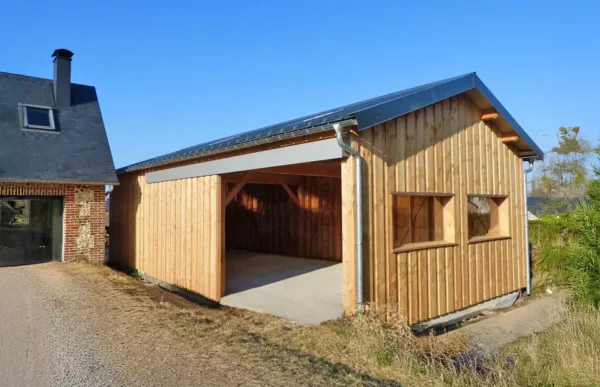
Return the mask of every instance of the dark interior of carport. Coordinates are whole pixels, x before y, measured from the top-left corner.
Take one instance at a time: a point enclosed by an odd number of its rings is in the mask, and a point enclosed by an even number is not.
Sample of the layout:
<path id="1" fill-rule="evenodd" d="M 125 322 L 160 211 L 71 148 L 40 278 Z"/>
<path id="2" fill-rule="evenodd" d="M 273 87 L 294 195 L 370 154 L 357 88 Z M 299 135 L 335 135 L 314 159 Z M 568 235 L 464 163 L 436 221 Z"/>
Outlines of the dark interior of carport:
<path id="1" fill-rule="evenodd" d="M 279 314 L 277 310 L 269 310 L 269 303 L 279 303 L 272 298 L 279 296 L 277 286 L 286 291 L 286 300 L 294 300 L 293 292 L 299 292 L 303 302 L 310 302 L 310 293 L 320 286 L 314 282 L 324 282 L 323 293 L 332 293 L 326 289 L 333 289 L 335 294 L 320 294 L 326 301 L 328 297 L 339 298 L 339 308 L 332 308 L 341 314 L 341 270 L 342 250 L 341 197 L 341 159 L 337 159 L 224 174 L 223 183 L 226 188 L 225 201 L 226 287 L 223 301 L 226 305 L 229 299 L 234 299 L 233 305 Z M 252 298 L 235 300 L 235 293 L 250 292 L 257 288 L 262 288 L 260 305 L 252 306 Z M 319 295 L 315 294 L 316 298 L 311 303 L 318 303 Z M 292 278 L 307 275 L 302 283 L 299 278 Z M 311 305 L 298 305 L 300 309 Z M 269 286 L 273 287 L 272 291 L 267 291 Z M 311 288 L 304 285 L 310 282 Z M 247 301 L 251 305 L 242 305 Z"/>

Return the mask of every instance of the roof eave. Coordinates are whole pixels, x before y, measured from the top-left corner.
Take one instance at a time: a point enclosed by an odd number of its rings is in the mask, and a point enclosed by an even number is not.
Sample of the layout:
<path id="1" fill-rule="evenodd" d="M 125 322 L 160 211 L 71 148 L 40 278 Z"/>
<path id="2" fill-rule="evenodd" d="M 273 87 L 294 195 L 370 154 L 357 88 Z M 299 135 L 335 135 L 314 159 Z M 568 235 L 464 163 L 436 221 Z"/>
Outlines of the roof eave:
<path id="1" fill-rule="evenodd" d="M 83 185 L 121 185 L 117 177 L 113 180 L 101 181 L 92 181 L 70 180 L 66 179 L 56 180 L 30 179 L 18 179 L 14 178 L 6 179 L 0 179 L 0 183 L 28 184 L 60 184 Z"/>
<path id="2" fill-rule="evenodd" d="M 219 148 L 186 156 L 165 160 L 161 162 L 147 165 L 148 161 L 142 162 L 119 168 L 116 171 L 117 175 L 125 173 L 157 167 L 185 161 L 214 155 L 253 147 L 265 144 L 278 142 L 294 138 L 298 138 L 321 132 L 333 131 L 333 124 L 339 122 L 353 121 L 354 117 L 349 117 L 338 121 L 334 121 L 320 125 L 272 136 L 264 137 L 254 140 L 232 145 L 227 147 Z"/>
<path id="3" fill-rule="evenodd" d="M 483 83 L 475 73 L 471 73 L 442 84 L 436 85 L 424 90 L 417 91 L 409 95 L 374 106 L 363 110 L 356 113 L 359 130 L 364 130 L 398 117 L 423 108 L 449 98 L 466 92 L 473 89 L 477 89 L 525 142 L 535 153 L 535 157 L 541 160 L 543 159 L 544 153 L 510 114 L 487 87 Z"/>
<path id="4" fill-rule="evenodd" d="M 502 116 L 512 128 L 531 148 L 536 154 L 536 158 L 543 161 L 544 153 L 539 147 L 530 137 L 526 132 L 505 108 L 494 95 L 476 75 L 474 74 L 475 86 L 491 104 L 501 117 Z"/>

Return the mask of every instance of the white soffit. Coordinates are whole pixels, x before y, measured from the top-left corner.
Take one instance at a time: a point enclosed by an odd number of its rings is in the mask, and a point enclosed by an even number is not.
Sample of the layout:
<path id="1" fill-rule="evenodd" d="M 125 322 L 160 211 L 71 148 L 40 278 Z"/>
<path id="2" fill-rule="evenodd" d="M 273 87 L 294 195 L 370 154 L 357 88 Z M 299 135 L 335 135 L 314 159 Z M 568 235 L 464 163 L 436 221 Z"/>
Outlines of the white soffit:
<path id="1" fill-rule="evenodd" d="M 304 163 L 334 159 L 338 159 L 345 156 L 336 139 L 323 140 L 290 146 L 247 154 L 189 165 L 146 173 L 146 182 L 150 183 L 221 174 L 258 169 Z"/>

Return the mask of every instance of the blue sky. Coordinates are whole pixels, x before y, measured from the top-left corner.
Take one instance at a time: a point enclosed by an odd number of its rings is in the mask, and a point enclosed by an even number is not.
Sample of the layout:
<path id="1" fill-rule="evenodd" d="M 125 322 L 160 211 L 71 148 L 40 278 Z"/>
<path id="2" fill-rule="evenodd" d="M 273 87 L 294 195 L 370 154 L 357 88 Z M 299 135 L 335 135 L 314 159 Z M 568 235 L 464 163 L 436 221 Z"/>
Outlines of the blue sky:
<path id="1" fill-rule="evenodd" d="M 126 1 L 78 2 L 47 2 L 15 1 L 3 4 L 3 21 L 0 25 L 2 56 L 0 71 L 52 78 L 51 52 L 60 46 L 73 51 L 73 82 L 96 85 L 115 162 L 118 167 L 195 144 L 413 86 L 475 71 L 544 151 L 554 146 L 557 127 L 580 125 L 584 136 L 596 143 L 600 133 L 596 117 L 599 110 L 600 70 L 600 2 L 508 1 L 495 2 L 397 1 L 256 1 L 132 2 Z"/>

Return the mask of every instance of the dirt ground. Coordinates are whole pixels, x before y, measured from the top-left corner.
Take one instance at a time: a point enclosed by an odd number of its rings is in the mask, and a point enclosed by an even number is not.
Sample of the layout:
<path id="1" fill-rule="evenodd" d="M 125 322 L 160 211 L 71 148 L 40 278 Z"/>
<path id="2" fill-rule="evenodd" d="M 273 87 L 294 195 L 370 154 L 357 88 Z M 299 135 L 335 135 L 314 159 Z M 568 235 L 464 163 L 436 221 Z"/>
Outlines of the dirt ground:
<path id="1" fill-rule="evenodd" d="M 536 333 L 543 332 L 555 325 L 564 317 L 565 301 L 569 294 L 563 291 L 556 295 L 531 299 L 507 311 L 500 311 L 468 324 L 450 333 L 450 335 L 457 334 L 465 334 L 470 336 L 470 342 L 476 344 L 489 354 L 494 354 L 508 344 L 514 342 L 523 337 L 531 336 Z"/>
<path id="2" fill-rule="evenodd" d="M 53 263 L 0 268 L 0 320 L 3 324 L 0 334 L 0 385 L 23 386 L 269 386 L 397 385 L 392 382 L 377 379 L 341 364 L 337 364 L 270 340 L 257 332 L 283 332 L 296 329 L 296 325 L 274 317 L 226 307 L 216 308 L 202 307 L 152 285 L 148 285 L 110 268 L 82 263 Z"/>

